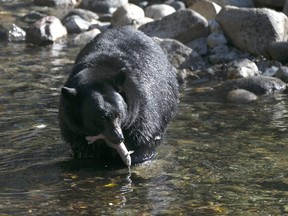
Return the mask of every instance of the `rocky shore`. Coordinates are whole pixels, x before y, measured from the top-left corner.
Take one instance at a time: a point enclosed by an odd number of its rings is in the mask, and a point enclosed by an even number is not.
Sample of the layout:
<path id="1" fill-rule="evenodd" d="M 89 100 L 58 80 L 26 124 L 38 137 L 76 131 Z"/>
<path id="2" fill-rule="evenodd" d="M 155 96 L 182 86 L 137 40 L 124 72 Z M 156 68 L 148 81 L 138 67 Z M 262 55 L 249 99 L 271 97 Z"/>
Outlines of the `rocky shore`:
<path id="1" fill-rule="evenodd" d="M 142 31 L 147 35 L 154 38 L 166 52 L 170 61 L 176 69 L 179 83 L 203 83 L 217 80 L 222 85 L 214 89 L 223 97 L 232 102 L 247 102 L 257 100 L 259 95 L 277 92 L 285 92 L 288 79 L 288 17 L 288 1 L 258 0 L 185 0 L 181 1 L 171 0 L 164 1 L 156 0 L 149 1 L 141 0 L 41 0 L 31 0 L 29 4 L 39 6 L 39 8 L 51 8 L 47 12 L 32 10 L 20 18 L 20 22 L 7 25 L 3 24 L 0 27 L 0 42 L 17 43 L 21 42 L 41 46 L 53 43 L 66 37 L 73 37 L 74 43 L 82 46 L 98 34 L 106 29 L 118 26 L 130 25 Z M 52 8 L 61 12 L 56 15 L 48 12 Z"/>

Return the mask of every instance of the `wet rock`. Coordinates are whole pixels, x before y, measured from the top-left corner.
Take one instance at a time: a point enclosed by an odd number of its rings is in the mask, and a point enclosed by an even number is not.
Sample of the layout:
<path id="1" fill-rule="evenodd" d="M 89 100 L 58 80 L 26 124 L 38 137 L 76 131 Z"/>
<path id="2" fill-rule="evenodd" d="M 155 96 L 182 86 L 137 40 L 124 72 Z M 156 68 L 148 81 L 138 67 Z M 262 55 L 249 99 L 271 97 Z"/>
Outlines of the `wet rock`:
<path id="1" fill-rule="evenodd" d="M 240 89 L 244 89 L 253 93 L 257 95 L 267 94 L 268 93 L 281 92 L 285 90 L 286 89 L 286 85 L 283 81 L 279 79 L 274 77 L 260 76 L 254 76 L 256 77 L 251 77 L 225 81 L 221 87 L 220 86 L 219 90 L 221 93 L 226 95 L 229 92 L 233 90 Z"/>
<path id="2" fill-rule="evenodd" d="M 176 10 L 172 6 L 165 4 L 153 4 L 155 5 L 151 5 L 146 8 L 145 9 L 145 16 L 151 18 L 155 20 L 156 19 L 160 19 L 175 12 Z"/>
<path id="3" fill-rule="evenodd" d="M 222 7 L 227 5 L 241 7 L 254 7 L 253 0 L 211 0 L 209 1 L 213 2 Z M 186 4 L 189 6 L 193 5 L 196 2 L 201 1 L 203 0 L 186 0 Z"/>
<path id="4" fill-rule="evenodd" d="M 71 16 L 65 17 L 62 21 L 63 25 L 64 25 L 69 33 L 79 33 L 88 30 L 90 26 L 90 23 L 81 18 L 81 17 L 77 15 L 73 15 Z"/>
<path id="5" fill-rule="evenodd" d="M 284 67 L 280 67 L 275 74 L 274 77 L 276 77 L 282 80 L 283 82 L 288 83 L 288 67 L 286 66 L 282 66 Z"/>
<path id="6" fill-rule="evenodd" d="M 81 4 L 78 6 L 81 8 L 93 11 L 97 13 L 109 13 L 111 14 L 116 11 L 116 9 L 127 4 L 128 4 L 128 0 L 82 0 Z"/>
<path id="7" fill-rule="evenodd" d="M 200 37 L 207 36 L 209 32 L 208 23 L 206 19 L 198 13 L 193 11 L 189 9 L 180 10 L 159 20 L 156 20 L 140 26 L 139 30 L 143 31 L 147 35 L 151 37 L 168 38 L 175 39 L 183 43 L 187 43 L 195 39 Z"/>
<path id="8" fill-rule="evenodd" d="M 279 68 L 275 66 L 270 66 L 272 67 L 266 68 L 262 74 L 262 76 L 274 76 L 278 70 Z"/>
<path id="9" fill-rule="evenodd" d="M 65 27 L 57 17 L 51 16 L 47 16 L 43 18 L 34 23 L 27 31 L 26 34 L 26 42 L 36 44 L 45 44 L 52 43 L 58 39 L 66 35 L 67 35 L 67 31 Z"/>
<path id="10" fill-rule="evenodd" d="M 154 38 L 154 39 L 161 47 L 164 51 L 166 51 L 168 58 L 171 63 L 176 69 L 193 68 L 197 68 L 197 63 L 201 63 L 202 62 L 202 58 L 198 55 L 198 53 L 194 51 L 180 42 L 176 40 L 172 39 L 166 39 Z"/>
<path id="11" fill-rule="evenodd" d="M 220 12 L 221 8 L 222 7 L 213 2 L 208 0 L 198 0 L 193 4 L 189 7 L 189 8 L 197 12 L 203 16 L 208 20 L 213 19 L 215 19 L 216 15 Z"/>
<path id="12" fill-rule="evenodd" d="M 236 60 L 228 64 L 227 73 L 227 78 L 230 79 L 234 79 L 250 77 L 259 75 L 259 71 L 257 65 L 253 62 L 248 59 L 238 59 L 240 60 Z"/>
<path id="13" fill-rule="evenodd" d="M 74 39 L 73 42 L 75 44 L 80 45 L 84 45 L 94 38 L 94 37 L 100 33 L 100 30 L 95 28 L 95 29 L 90 30 L 77 35 Z"/>
<path id="14" fill-rule="evenodd" d="M 271 59 L 279 61 L 283 63 L 284 63 L 288 62 L 288 42 L 273 42 L 267 47 L 267 51 Z"/>
<path id="15" fill-rule="evenodd" d="M 249 8 L 224 7 L 219 13 L 216 17 L 216 19 L 221 25 L 225 33 L 235 46 L 241 49 L 249 52 L 256 55 L 263 55 L 269 57 L 266 49 L 272 42 L 283 41 L 287 40 L 288 18 L 282 13 L 272 10 L 264 8 L 259 9 Z"/>
<path id="16" fill-rule="evenodd" d="M 113 13 L 111 21 L 111 25 L 115 27 L 116 26 L 120 26 L 131 25 L 138 20 L 146 18 L 145 17 L 144 10 L 138 6 L 133 4 L 127 4 L 125 5 L 120 7 Z"/>
<path id="17" fill-rule="evenodd" d="M 212 50 L 211 48 L 211 53 L 208 58 L 209 58 L 209 61 L 213 64 L 226 63 L 234 60 L 240 57 L 238 55 L 233 49 L 230 49 L 227 45 L 223 44 L 222 44 L 215 46 Z"/>
<path id="18" fill-rule="evenodd" d="M 202 55 L 207 55 L 208 51 L 207 42 L 207 38 L 205 37 L 200 37 L 187 43 L 185 45 L 197 52 L 198 54 L 204 56 Z"/>
<path id="19" fill-rule="evenodd" d="M 47 15 L 41 12 L 36 11 L 32 11 L 22 17 L 21 20 L 24 22 L 30 23 L 34 23 L 42 18 L 46 16 Z"/>
<path id="20" fill-rule="evenodd" d="M 271 8 L 279 10 L 282 10 L 286 1 L 287 0 L 253 0 L 254 3 L 256 7 L 264 7 Z"/>
<path id="21" fill-rule="evenodd" d="M 36 5 L 43 6 L 53 7 L 58 6 L 73 6 L 78 4 L 79 0 L 34 0 L 34 4 Z"/>
<path id="22" fill-rule="evenodd" d="M 181 10 L 186 9 L 186 7 L 184 3 L 185 2 L 179 1 L 172 1 L 172 2 L 168 4 L 171 6 L 176 10 Z"/>
<path id="23" fill-rule="evenodd" d="M 26 32 L 21 28 L 14 24 L 10 25 L 11 24 L 5 24 L 0 26 L 0 41 L 4 41 L 15 42 L 25 41 Z"/>
<path id="24" fill-rule="evenodd" d="M 90 23 L 97 23 L 97 22 L 99 18 L 99 16 L 95 13 L 91 11 L 83 9 L 77 8 L 73 8 L 75 9 L 70 9 L 63 19 L 62 20 L 70 16 L 71 16 L 75 15 L 80 17 L 84 20 Z"/>
<path id="25" fill-rule="evenodd" d="M 238 103 L 245 103 L 254 101 L 258 99 L 257 95 L 256 95 L 253 93 L 244 89 L 236 89 L 231 91 L 227 94 L 226 99 L 231 102 Z"/>

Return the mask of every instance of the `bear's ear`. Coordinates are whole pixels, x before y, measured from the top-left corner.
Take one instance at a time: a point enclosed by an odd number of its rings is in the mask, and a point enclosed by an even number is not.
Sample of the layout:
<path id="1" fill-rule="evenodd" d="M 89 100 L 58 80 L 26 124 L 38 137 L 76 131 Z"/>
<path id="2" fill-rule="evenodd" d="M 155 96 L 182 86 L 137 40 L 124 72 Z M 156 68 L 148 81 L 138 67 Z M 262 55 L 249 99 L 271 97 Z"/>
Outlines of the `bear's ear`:
<path id="1" fill-rule="evenodd" d="M 77 95 L 77 90 L 75 88 L 63 87 L 61 90 L 62 95 L 67 99 L 74 99 Z"/>
<path id="2" fill-rule="evenodd" d="M 115 79 L 115 83 L 117 87 L 118 85 L 118 87 L 122 85 L 126 79 L 127 68 L 126 70 L 126 68 L 122 68 L 116 76 Z"/>

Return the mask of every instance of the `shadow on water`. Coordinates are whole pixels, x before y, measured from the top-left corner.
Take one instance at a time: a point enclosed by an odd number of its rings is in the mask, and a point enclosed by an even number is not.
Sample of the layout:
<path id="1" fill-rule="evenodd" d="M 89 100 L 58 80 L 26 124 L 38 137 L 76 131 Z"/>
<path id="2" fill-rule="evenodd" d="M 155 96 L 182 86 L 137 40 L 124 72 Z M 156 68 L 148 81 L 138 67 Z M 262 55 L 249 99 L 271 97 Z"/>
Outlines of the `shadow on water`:
<path id="1" fill-rule="evenodd" d="M 288 102 L 287 95 L 280 94 L 263 97 L 258 101 L 247 104 L 230 104 L 218 99 L 210 89 L 209 85 L 187 86 L 183 89 L 178 113 L 167 132 L 165 141 L 158 149 L 157 158 L 152 162 L 132 167 L 130 173 L 127 168 L 119 169 L 99 168 L 95 161 L 79 161 L 70 158 L 69 148 L 61 139 L 57 119 L 59 92 L 69 73 L 75 58 L 81 47 L 67 45 L 69 40 L 43 47 L 31 47 L 24 44 L 0 43 L 0 190 L 0 215 L 209 215 L 288 215 L 288 183 L 287 142 Z"/>

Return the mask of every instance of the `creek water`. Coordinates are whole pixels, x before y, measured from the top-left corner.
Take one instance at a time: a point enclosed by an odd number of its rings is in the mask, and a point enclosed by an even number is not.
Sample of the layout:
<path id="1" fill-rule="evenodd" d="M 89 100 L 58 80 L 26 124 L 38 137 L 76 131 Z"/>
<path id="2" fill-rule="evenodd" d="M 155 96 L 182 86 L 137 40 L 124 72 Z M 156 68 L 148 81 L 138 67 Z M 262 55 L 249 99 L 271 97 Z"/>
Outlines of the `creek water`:
<path id="1" fill-rule="evenodd" d="M 30 46 L 24 43 L 0 43 L 0 211 L 0 215 L 153 215 L 288 215 L 288 170 L 287 148 L 288 99 L 286 94 L 280 94 L 261 97 L 258 101 L 246 104 L 230 104 L 216 98 L 208 85 L 188 85 L 182 87 L 178 113 L 167 130 L 165 141 L 158 149 L 157 158 L 151 162 L 125 169 L 99 168 L 95 162 L 90 160 L 75 160 L 71 158 L 69 146 L 63 142 L 58 126 L 57 112 L 60 88 L 67 78 L 75 58 L 81 47 L 71 43 L 71 36 L 52 45 L 41 47 Z M 12 20 L 18 17 L 23 5 L 16 1 L 2 1 L 1 10 L 9 10 L 1 15 Z M 29 4 L 25 10 L 29 11 Z"/>

